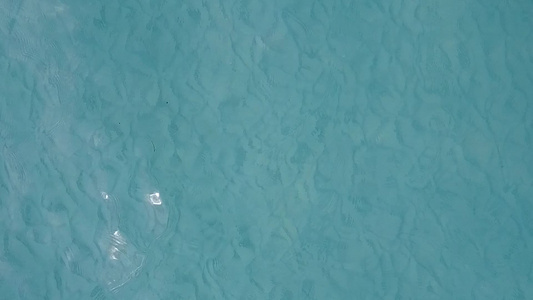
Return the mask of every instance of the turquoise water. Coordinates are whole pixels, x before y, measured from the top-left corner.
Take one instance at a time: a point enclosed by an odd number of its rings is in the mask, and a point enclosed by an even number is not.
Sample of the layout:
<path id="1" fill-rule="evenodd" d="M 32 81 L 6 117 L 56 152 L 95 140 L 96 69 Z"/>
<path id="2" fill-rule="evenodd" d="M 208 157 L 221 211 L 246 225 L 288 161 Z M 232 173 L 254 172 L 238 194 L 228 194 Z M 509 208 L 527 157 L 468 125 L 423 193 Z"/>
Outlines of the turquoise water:
<path id="1" fill-rule="evenodd" d="M 531 1 L 192 1 L 119 1 L 1 0 L 0 7 L 0 299 L 192 299 L 533 299 L 533 25 Z"/>

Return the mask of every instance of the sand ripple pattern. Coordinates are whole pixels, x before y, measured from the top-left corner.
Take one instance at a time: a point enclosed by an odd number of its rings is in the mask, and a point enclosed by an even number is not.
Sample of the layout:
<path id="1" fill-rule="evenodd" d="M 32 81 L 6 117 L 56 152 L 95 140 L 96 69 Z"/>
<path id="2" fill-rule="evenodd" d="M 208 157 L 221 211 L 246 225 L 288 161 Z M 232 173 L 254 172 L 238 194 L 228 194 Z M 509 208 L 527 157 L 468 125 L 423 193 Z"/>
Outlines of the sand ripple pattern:
<path id="1" fill-rule="evenodd" d="M 505 5 L 483 1 L 257 1 L 84 1 L 28 0 L 0 2 L 0 295 L 8 299 L 357 299 L 533 299 L 531 279 L 533 227 L 533 157 L 533 80 L 532 1 L 507 1 Z"/>

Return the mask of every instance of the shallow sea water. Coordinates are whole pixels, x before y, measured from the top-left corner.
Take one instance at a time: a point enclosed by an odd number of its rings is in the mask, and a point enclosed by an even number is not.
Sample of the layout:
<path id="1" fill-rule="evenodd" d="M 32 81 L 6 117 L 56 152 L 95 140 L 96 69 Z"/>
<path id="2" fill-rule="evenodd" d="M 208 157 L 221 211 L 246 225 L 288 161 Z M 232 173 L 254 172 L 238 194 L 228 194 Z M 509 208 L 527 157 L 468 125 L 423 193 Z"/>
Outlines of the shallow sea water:
<path id="1" fill-rule="evenodd" d="M 3 0 L 0 4 L 0 299 L 285 299 L 533 299 L 533 81 L 532 1 L 459 1 L 155 1 Z"/>

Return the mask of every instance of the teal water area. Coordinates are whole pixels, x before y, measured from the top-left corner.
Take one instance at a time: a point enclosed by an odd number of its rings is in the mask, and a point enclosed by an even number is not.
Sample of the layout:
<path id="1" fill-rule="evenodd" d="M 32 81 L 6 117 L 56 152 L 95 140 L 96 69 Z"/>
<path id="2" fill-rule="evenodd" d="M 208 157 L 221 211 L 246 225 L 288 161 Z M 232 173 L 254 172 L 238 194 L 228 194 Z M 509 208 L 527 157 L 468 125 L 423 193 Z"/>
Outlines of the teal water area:
<path id="1" fill-rule="evenodd" d="M 533 299 L 533 18 L 533 1 L 328 1 L 161 1 L 1 0 L 0 13 L 0 299 L 164 299 L 266 299 L 279 300 L 326 299 Z"/>

